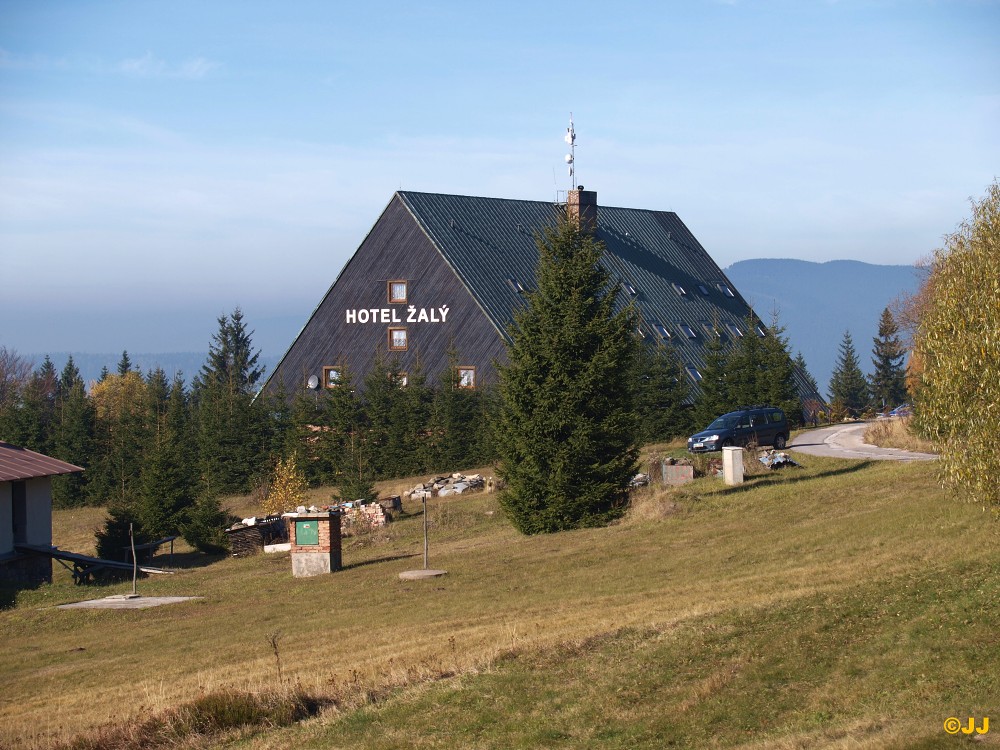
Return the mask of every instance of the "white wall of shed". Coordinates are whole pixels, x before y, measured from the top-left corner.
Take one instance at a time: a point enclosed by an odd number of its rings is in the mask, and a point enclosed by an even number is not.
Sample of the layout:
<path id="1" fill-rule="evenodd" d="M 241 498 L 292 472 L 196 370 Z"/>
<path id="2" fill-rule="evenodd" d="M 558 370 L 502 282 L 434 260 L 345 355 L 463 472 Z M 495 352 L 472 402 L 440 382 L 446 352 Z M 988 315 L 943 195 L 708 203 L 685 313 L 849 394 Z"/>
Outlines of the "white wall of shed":
<path id="1" fill-rule="evenodd" d="M 52 493 L 50 476 L 27 480 L 26 487 L 27 521 L 26 538 L 27 544 L 46 546 L 52 546 Z"/>

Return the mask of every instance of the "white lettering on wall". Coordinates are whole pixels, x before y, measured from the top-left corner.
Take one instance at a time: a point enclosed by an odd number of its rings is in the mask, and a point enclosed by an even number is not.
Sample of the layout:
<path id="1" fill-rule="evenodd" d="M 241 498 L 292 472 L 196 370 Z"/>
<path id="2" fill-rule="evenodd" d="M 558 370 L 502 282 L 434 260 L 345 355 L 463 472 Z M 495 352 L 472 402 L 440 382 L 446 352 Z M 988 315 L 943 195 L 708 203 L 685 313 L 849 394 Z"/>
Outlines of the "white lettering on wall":
<path id="1" fill-rule="evenodd" d="M 375 308 L 365 309 L 345 309 L 345 323 L 350 324 L 358 323 L 362 324 L 373 323 L 379 324 L 400 323 L 404 322 L 399 308 Z M 450 310 L 447 305 L 438 307 L 424 308 L 408 305 L 406 313 L 405 322 L 410 323 L 424 322 L 433 323 L 445 323 Z"/>

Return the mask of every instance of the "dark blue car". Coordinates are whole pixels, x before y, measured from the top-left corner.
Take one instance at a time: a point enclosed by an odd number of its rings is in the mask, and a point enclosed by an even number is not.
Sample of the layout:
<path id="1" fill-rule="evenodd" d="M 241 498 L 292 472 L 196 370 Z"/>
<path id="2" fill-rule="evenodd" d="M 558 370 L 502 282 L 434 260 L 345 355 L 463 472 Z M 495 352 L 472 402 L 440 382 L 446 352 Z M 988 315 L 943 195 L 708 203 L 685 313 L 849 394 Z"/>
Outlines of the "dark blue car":
<path id="1" fill-rule="evenodd" d="M 705 429 L 688 438 L 688 452 L 701 452 L 716 451 L 728 446 L 745 446 L 752 443 L 761 446 L 768 445 L 780 450 L 786 446 L 789 435 L 789 426 L 784 412 L 778 407 L 762 406 L 742 409 L 721 415 Z"/>

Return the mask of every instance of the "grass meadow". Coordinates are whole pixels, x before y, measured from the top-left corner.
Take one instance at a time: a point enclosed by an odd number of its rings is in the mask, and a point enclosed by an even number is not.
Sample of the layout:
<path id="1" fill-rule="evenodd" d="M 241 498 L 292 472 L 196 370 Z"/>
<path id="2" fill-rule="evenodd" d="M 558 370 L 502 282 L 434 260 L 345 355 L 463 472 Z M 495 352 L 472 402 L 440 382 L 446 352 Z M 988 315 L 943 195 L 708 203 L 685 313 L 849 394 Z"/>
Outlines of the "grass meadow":
<path id="1" fill-rule="evenodd" d="M 226 747 L 265 750 L 280 748 L 925 748 L 962 746 L 974 738 L 944 733 L 943 720 L 992 717 L 998 729 L 975 737 L 977 744 L 1000 744 L 1000 525 L 982 506 L 943 493 L 929 464 L 869 463 L 796 455 L 803 467 L 756 475 L 738 489 L 708 477 L 677 489 L 640 489 L 628 519 L 610 527 L 535 537 L 522 537 L 507 524 L 493 495 L 462 496 L 430 500 L 431 566 L 449 571 L 443 578 L 403 583 L 397 574 L 422 565 L 422 509 L 415 503 L 382 533 L 345 541 L 342 572 L 295 580 L 287 553 L 210 560 L 178 548 L 178 574 L 139 580 L 140 594 L 197 596 L 192 602 L 144 610 L 57 610 L 54 604 L 130 591 L 131 583 L 78 588 L 58 565 L 53 585 L 19 594 L 15 607 L 0 612 L 0 746 L 26 748 Z M 54 543 L 83 553 L 92 549 L 99 508 L 56 512 Z M 233 498 L 234 508 L 247 513 L 246 499 Z M 402 480 L 383 489 L 400 489 L 414 482 Z M 322 489 L 309 502 L 328 502 Z"/>

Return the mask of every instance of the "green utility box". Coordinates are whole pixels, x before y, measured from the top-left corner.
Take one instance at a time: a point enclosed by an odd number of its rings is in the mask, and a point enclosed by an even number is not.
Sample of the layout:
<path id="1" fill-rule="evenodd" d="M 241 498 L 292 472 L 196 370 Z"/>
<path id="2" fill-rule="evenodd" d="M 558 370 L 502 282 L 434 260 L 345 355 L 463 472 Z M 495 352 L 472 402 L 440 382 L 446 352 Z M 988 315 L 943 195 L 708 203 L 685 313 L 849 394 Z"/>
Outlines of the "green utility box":
<path id="1" fill-rule="evenodd" d="M 306 546 L 319 545 L 318 523 L 318 519 L 312 519 L 310 520 L 297 520 L 295 523 L 295 538 L 297 546 Z"/>

